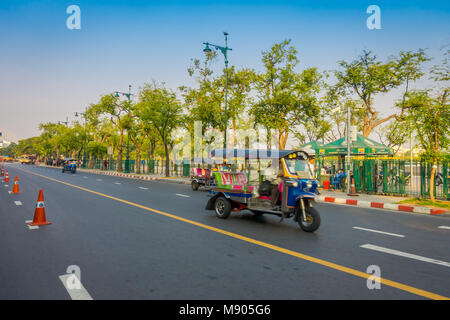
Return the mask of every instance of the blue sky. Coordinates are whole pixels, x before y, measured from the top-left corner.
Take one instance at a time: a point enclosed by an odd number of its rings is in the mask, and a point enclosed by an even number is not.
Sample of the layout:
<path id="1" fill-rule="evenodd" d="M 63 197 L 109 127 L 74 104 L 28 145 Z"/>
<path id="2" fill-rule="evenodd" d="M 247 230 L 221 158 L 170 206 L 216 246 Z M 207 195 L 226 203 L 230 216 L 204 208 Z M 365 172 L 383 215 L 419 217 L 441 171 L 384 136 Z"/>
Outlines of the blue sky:
<path id="1" fill-rule="evenodd" d="M 383 59 L 400 51 L 426 48 L 429 55 L 440 61 L 444 47 L 450 45 L 450 1 L 143 1 L 39 1 L 1 0 L 0 5 L 0 130 L 5 133 L 7 139 L 15 140 L 39 134 L 38 125 L 42 121 L 74 120 L 73 111 L 83 111 L 85 106 L 98 100 L 100 95 L 117 90 L 125 91 L 130 83 L 134 90 L 153 79 L 162 82 L 174 89 L 183 84 L 194 85 L 186 71 L 191 58 L 201 58 L 204 41 L 223 44 L 223 30 L 229 33 L 229 46 L 234 48 L 229 57 L 231 65 L 261 69 L 261 51 L 269 49 L 274 43 L 289 38 L 299 51 L 300 62 L 298 70 L 316 65 L 321 71 L 335 69 L 337 60 L 356 58 L 364 49 L 373 51 Z M 373 3 L 381 8 L 381 30 L 369 30 L 366 26 L 366 8 Z M 81 8 L 81 30 L 69 30 L 66 26 L 66 7 L 74 4 Z M 377 102 L 380 110 L 388 114 L 392 105 L 392 97 L 381 97 Z M 221 72 L 223 61 L 221 56 L 214 67 L 216 72 Z"/>

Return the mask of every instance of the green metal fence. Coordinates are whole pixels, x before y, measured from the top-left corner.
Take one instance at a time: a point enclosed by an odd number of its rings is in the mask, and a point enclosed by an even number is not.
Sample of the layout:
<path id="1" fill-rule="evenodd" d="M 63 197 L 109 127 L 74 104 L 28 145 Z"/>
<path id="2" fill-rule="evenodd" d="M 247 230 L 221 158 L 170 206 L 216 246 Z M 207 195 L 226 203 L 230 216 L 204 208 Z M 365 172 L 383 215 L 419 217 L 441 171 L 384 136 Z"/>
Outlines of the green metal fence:
<path id="1" fill-rule="evenodd" d="M 405 196 L 407 195 L 411 196 L 430 197 L 430 184 L 431 172 L 433 164 L 428 162 L 420 161 L 411 161 L 395 159 L 356 159 L 352 161 L 352 169 L 356 192 L 361 193 Z M 434 194 L 437 199 L 450 199 L 449 189 L 450 173 L 448 162 L 439 162 L 436 169 Z M 329 178 L 334 175 L 330 174 Z M 345 183 L 343 187 L 345 191 Z"/>
<path id="2" fill-rule="evenodd" d="M 142 174 L 158 174 L 165 175 L 165 167 L 166 163 L 164 159 L 156 159 L 142 160 L 138 164 L 134 159 L 130 159 L 129 165 L 129 169 L 130 173 L 136 173 L 136 169 L 139 164 L 140 171 L 138 171 Z M 190 177 L 190 162 L 185 162 L 175 163 L 171 161 L 169 164 L 169 168 L 170 176 Z M 91 165 L 92 169 L 103 170 L 117 171 L 118 166 L 118 162 L 114 159 L 108 160 L 104 160 L 98 159 L 94 164 L 90 164 L 89 159 L 87 159 L 86 164 L 86 168 Z M 122 170 L 125 170 L 125 166 L 126 160 L 122 160 Z"/>

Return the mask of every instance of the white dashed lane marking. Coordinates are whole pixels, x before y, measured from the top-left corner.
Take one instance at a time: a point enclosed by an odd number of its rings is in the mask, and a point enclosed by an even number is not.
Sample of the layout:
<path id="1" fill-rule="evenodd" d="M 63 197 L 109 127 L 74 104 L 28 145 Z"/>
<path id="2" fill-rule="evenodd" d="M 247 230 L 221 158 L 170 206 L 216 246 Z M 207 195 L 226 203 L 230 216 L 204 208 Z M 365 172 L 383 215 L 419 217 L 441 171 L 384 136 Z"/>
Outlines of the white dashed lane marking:
<path id="1" fill-rule="evenodd" d="M 190 197 L 190 196 L 182 194 L 178 194 L 178 193 L 175 195 L 182 197 Z"/>
<path id="2" fill-rule="evenodd" d="M 440 265 L 448 267 L 450 267 L 450 263 L 443 261 L 438 260 L 417 255 L 412 254 L 400 251 L 369 244 L 365 244 L 360 246 L 360 247 L 368 249 L 386 253 L 399 256 L 408 258 L 421 261 Z"/>
<path id="3" fill-rule="evenodd" d="M 355 229 L 366 231 L 377 233 L 393 236 L 400 237 L 406 237 L 403 235 L 392 233 L 376 230 L 370 229 L 359 227 L 352 227 Z"/>
<path id="4" fill-rule="evenodd" d="M 446 229 L 450 230 L 450 227 L 448 226 L 439 226 L 438 228 L 442 229 Z"/>
<path id="5" fill-rule="evenodd" d="M 94 300 L 84 287 L 81 282 L 75 274 L 66 274 L 59 276 L 59 277 L 65 288 L 69 294 L 72 300 Z"/>
<path id="6" fill-rule="evenodd" d="M 122 183 L 116 182 L 115 183 L 116 185 L 120 185 Z"/>
<path id="7" fill-rule="evenodd" d="M 32 222 L 32 220 L 26 220 L 25 222 L 27 227 L 31 230 L 38 229 L 39 229 L 39 226 L 31 226 L 27 224 L 30 222 Z"/>
<path id="8" fill-rule="evenodd" d="M 148 190 L 148 188 L 144 187 L 138 187 L 143 190 Z"/>
<path id="9" fill-rule="evenodd" d="M 17 205 L 15 206 L 21 206 L 22 205 L 21 201 L 15 201 L 13 202 Z"/>

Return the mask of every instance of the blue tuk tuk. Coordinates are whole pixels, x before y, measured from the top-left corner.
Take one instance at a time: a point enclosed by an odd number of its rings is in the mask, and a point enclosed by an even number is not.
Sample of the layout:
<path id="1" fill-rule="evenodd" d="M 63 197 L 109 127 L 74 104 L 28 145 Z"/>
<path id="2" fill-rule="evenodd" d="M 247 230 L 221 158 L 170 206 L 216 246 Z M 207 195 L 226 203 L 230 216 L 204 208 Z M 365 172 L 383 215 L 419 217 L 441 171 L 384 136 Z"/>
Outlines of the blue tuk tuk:
<path id="1" fill-rule="evenodd" d="M 63 172 L 68 171 L 75 175 L 77 167 L 77 163 L 76 159 L 70 158 L 66 158 L 63 160 L 62 169 L 62 173 L 65 173 Z"/>
<path id="2" fill-rule="evenodd" d="M 216 216 L 222 219 L 228 218 L 231 212 L 238 212 L 242 210 L 248 210 L 257 215 L 272 214 L 281 217 L 281 221 L 286 218 L 291 218 L 298 223 L 301 229 L 308 232 L 313 232 L 319 228 L 321 221 L 319 213 L 313 206 L 318 193 L 318 183 L 314 176 L 313 169 L 309 161 L 311 158 L 305 150 L 282 150 L 278 151 L 264 150 L 235 149 L 228 153 L 227 158 L 236 157 L 240 154 L 248 161 L 249 159 L 268 160 L 280 166 L 277 170 L 279 179 L 273 179 L 278 183 L 274 186 L 258 164 L 258 180 L 249 182 L 250 172 L 213 172 L 216 185 L 210 189 L 211 197 L 206 204 L 206 210 L 215 210 Z"/>

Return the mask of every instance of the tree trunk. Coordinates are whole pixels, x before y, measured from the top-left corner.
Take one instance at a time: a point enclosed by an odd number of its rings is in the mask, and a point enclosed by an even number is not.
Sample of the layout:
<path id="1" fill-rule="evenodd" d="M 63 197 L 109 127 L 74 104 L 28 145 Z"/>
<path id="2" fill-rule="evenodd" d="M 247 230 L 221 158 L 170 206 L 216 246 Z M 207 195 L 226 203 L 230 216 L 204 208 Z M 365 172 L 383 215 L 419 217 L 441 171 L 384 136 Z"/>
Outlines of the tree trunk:
<path id="1" fill-rule="evenodd" d="M 93 169 L 95 164 L 96 164 L 97 159 L 97 155 L 94 154 L 94 156 L 93 154 L 89 161 L 88 167 L 89 169 Z"/>
<path id="2" fill-rule="evenodd" d="M 141 160 L 140 153 L 140 148 L 136 148 L 136 152 L 135 167 L 135 172 L 136 174 L 140 174 L 141 171 L 140 168 L 141 163 L 140 165 Z"/>
<path id="3" fill-rule="evenodd" d="M 433 162 L 433 166 L 431 171 L 430 184 L 430 189 L 429 187 L 430 193 L 430 198 L 431 202 L 435 202 L 434 192 L 435 184 L 435 180 L 437 165 L 437 158 L 435 158 Z"/>
<path id="4" fill-rule="evenodd" d="M 285 148 L 288 136 L 288 132 L 283 130 L 284 131 L 280 130 L 279 133 L 279 150 L 284 150 Z"/>
<path id="5" fill-rule="evenodd" d="M 166 160 L 165 161 L 165 173 L 166 177 L 169 177 L 169 171 L 170 167 L 169 156 L 168 144 L 166 143 L 164 143 L 165 151 Z"/>
<path id="6" fill-rule="evenodd" d="M 119 144 L 118 149 L 117 166 L 117 170 L 118 172 L 122 172 L 123 171 L 122 162 L 123 138 L 123 129 L 121 129 L 120 132 Z"/>
<path id="7" fill-rule="evenodd" d="M 431 172 L 430 183 L 430 198 L 431 202 L 435 202 L 434 191 L 435 183 L 435 179 L 437 168 L 437 155 L 436 157 L 438 150 L 438 131 L 436 117 L 437 119 L 437 112 L 435 112 L 433 120 L 434 120 L 434 141 L 433 152 L 434 150 L 433 167 Z"/>
<path id="8" fill-rule="evenodd" d="M 236 142 L 237 144 L 236 137 L 236 121 L 234 117 L 232 120 L 232 127 L 233 125 L 232 133 L 233 131 L 232 135 L 233 147 L 236 147 Z"/>
<path id="9" fill-rule="evenodd" d="M 266 128 L 266 140 L 267 150 L 271 150 L 271 129 L 267 127 Z"/>

